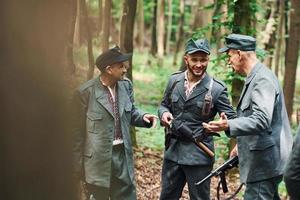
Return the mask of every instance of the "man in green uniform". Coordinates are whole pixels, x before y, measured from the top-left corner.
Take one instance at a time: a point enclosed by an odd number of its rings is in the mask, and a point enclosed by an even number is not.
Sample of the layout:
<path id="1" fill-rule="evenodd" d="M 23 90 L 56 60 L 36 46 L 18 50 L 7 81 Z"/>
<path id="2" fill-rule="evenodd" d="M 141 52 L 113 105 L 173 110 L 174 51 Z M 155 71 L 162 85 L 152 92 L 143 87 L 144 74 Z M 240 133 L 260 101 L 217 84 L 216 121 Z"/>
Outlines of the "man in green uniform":
<path id="1" fill-rule="evenodd" d="M 119 48 L 115 47 L 101 54 L 96 60 L 96 64 L 101 72 L 101 75 L 85 83 L 76 90 L 73 101 L 73 128 L 72 133 L 74 136 L 74 159 L 75 163 L 74 168 L 76 176 L 86 182 L 87 189 L 90 196 L 97 200 L 135 200 L 136 198 L 132 144 L 129 131 L 131 125 L 142 127 L 150 127 L 155 125 L 157 116 L 145 113 L 137 109 L 134 104 L 134 98 L 132 84 L 130 80 L 124 77 L 128 69 L 123 62 L 128 60 L 131 55 L 121 53 Z"/>
<path id="2" fill-rule="evenodd" d="M 196 182 L 202 179 L 209 174 L 212 169 L 214 161 L 213 154 L 209 153 L 214 151 L 213 136 L 206 136 L 203 130 L 202 122 L 207 122 L 214 119 L 217 113 L 225 112 L 230 118 L 235 117 L 235 113 L 229 101 L 227 94 L 227 89 L 223 83 L 210 77 L 206 71 L 208 65 L 210 52 L 208 41 L 204 39 L 195 40 L 191 39 L 186 44 L 184 59 L 187 68 L 186 71 L 174 73 L 170 78 L 164 94 L 164 96 L 158 111 L 161 122 L 166 128 L 170 134 L 167 141 L 162 171 L 162 188 L 160 200 L 176 200 L 180 199 L 184 185 L 188 182 L 189 195 L 191 200 L 206 200 L 210 199 L 210 181 L 206 182 L 199 187 L 194 186 Z M 202 146 L 206 146 L 207 150 Z M 201 149 L 198 145 L 201 144 Z"/>

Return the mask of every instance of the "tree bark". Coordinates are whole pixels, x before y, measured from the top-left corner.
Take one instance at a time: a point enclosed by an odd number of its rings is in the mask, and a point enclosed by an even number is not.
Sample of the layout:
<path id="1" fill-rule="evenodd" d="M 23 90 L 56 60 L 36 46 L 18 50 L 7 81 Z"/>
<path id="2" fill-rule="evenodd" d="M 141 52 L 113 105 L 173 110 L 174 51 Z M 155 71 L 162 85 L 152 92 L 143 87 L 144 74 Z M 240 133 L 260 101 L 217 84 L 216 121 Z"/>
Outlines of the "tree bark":
<path id="1" fill-rule="evenodd" d="M 110 27 L 111 23 L 111 13 L 112 1 L 110 0 L 104 0 L 103 20 L 102 27 L 102 33 L 101 48 L 102 52 L 108 50 L 109 46 Z"/>
<path id="2" fill-rule="evenodd" d="M 144 23 L 144 7 L 143 0 L 138 0 L 138 17 L 137 19 L 138 23 L 137 21 L 138 27 L 138 38 L 139 50 L 142 54 L 144 51 L 144 30 L 145 32 Z"/>
<path id="3" fill-rule="evenodd" d="M 155 57 L 157 53 L 157 33 L 156 29 L 157 23 L 156 25 L 157 19 L 157 8 L 158 0 L 154 0 L 153 14 L 152 23 L 152 31 L 151 38 L 152 42 L 151 45 L 151 53 L 153 57 Z"/>
<path id="4" fill-rule="evenodd" d="M 194 31 L 198 29 L 198 28 L 202 28 L 206 26 L 211 23 L 212 23 L 212 18 L 213 14 L 211 9 L 208 10 L 203 8 L 215 2 L 212 0 L 198 0 L 194 16 L 194 19 L 192 23 L 192 30 Z M 208 30 L 207 32 L 206 37 L 209 41 L 210 40 L 211 34 Z"/>
<path id="5" fill-rule="evenodd" d="M 128 53 L 133 53 L 133 47 L 134 25 L 135 13 L 136 15 L 137 0 L 124 0 L 123 7 L 123 12 L 121 21 L 120 42 L 120 47 L 123 52 Z M 130 132 L 131 137 L 133 146 L 137 146 L 136 137 L 136 132 L 134 127 L 131 127 Z M 133 81 L 132 76 L 132 56 L 129 61 L 129 69 L 127 73 L 128 78 Z"/>
<path id="6" fill-rule="evenodd" d="M 179 30 L 177 33 L 177 35 L 176 40 L 177 38 L 176 45 L 175 52 L 174 52 L 173 65 L 177 65 L 177 62 L 178 54 L 183 42 L 184 28 L 183 30 L 184 26 L 184 21 L 185 17 L 184 12 L 185 3 L 184 0 L 180 0 L 180 12 L 179 10 L 180 14 L 179 25 L 178 24 Z"/>
<path id="7" fill-rule="evenodd" d="M 81 26 L 82 24 L 82 20 L 81 13 L 82 13 L 80 4 L 80 0 L 76 0 L 77 4 L 76 18 L 74 34 L 74 46 L 79 47 L 81 44 L 82 33 L 81 29 L 82 30 Z"/>
<path id="8" fill-rule="evenodd" d="M 86 1 L 84 0 L 80 0 L 80 4 L 82 12 L 83 19 L 85 27 L 85 31 L 87 43 L 87 49 L 88 57 L 89 67 L 87 73 L 87 80 L 93 78 L 94 70 L 94 58 L 93 54 L 92 39 L 89 22 L 88 18 L 88 14 L 87 10 Z"/>
<path id="9" fill-rule="evenodd" d="M 66 48 L 66 54 L 67 68 L 67 72 L 72 75 L 73 74 L 75 73 L 76 67 L 74 63 L 73 55 L 74 37 L 75 26 L 76 22 L 77 8 L 77 2 L 73 2 L 73 0 L 71 5 L 70 5 L 72 9 L 72 16 L 70 26 L 68 27 L 69 33 L 68 40 L 68 44 Z"/>
<path id="10" fill-rule="evenodd" d="M 279 23 L 277 31 L 277 42 L 275 54 L 275 73 L 278 78 L 279 76 L 279 67 L 282 54 L 282 44 L 284 40 L 283 39 L 283 33 L 284 15 L 284 8 L 285 6 L 283 1 L 279 1 Z"/>
<path id="11" fill-rule="evenodd" d="M 169 54 L 170 52 L 171 35 L 172 31 L 172 14 L 173 16 L 172 7 L 172 0 L 168 0 L 168 18 L 167 27 L 166 42 L 165 41 L 166 45 L 166 54 Z"/>
<path id="12" fill-rule="evenodd" d="M 99 28 L 98 29 L 99 32 L 98 33 L 100 37 L 101 40 L 102 31 L 103 23 L 104 18 L 103 20 L 104 17 L 103 16 L 104 11 L 103 8 L 103 0 L 98 0 L 98 17 L 99 15 L 98 24 Z"/>
<path id="13" fill-rule="evenodd" d="M 134 25 L 134 21 L 136 12 L 137 4 L 137 0 L 124 0 L 121 26 L 120 37 L 120 47 L 123 52 L 128 53 L 133 53 L 133 45 Z M 132 56 L 130 60 L 129 61 L 128 79 L 133 80 L 132 77 Z"/>
<path id="14" fill-rule="evenodd" d="M 158 64 L 159 66 L 163 66 L 164 48 L 164 37 L 165 33 L 164 18 L 164 12 L 165 0 L 158 0 L 157 11 L 157 23 L 156 21 L 157 27 L 157 44 L 158 50 L 157 48 Z"/>
<path id="15" fill-rule="evenodd" d="M 286 66 L 284 76 L 284 86 L 283 88 L 285 96 L 285 101 L 289 118 L 290 119 L 293 112 L 293 103 L 295 88 L 296 77 L 297 65 L 299 53 L 299 49 L 300 41 L 299 37 L 300 29 L 300 1 L 298 0 L 292 0 L 291 2 L 292 8 L 290 18 L 290 24 L 289 35 L 286 49 L 286 53 L 285 66 Z"/>

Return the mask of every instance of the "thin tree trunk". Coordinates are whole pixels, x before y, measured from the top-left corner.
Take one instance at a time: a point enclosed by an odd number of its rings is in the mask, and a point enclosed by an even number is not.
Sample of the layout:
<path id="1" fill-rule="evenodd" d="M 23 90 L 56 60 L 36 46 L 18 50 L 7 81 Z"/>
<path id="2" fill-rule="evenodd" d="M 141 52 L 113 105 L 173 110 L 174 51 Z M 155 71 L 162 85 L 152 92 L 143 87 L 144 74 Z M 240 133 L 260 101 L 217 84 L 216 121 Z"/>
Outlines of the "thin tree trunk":
<path id="1" fill-rule="evenodd" d="M 298 0 L 292 0 L 291 3 L 292 7 L 290 20 L 290 24 L 289 35 L 287 44 L 286 49 L 285 69 L 284 80 L 284 86 L 283 88 L 285 96 L 285 101 L 289 118 L 290 119 L 293 112 L 293 101 L 295 89 L 296 73 L 299 53 L 300 37 L 299 39 L 300 27 L 300 1 Z"/>
<path id="2" fill-rule="evenodd" d="M 164 10 L 165 0 L 158 0 L 157 11 L 157 20 L 156 25 L 157 23 L 157 45 L 158 49 L 157 52 L 158 60 L 158 64 L 159 66 L 163 66 L 164 48 L 164 36 L 165 30 L 164 21 Z"/>
<path id="3" fill-rule="evenodd" d="M 276 1 L 269 1 L 267 5 L 270 9 L 270 13 L 266 17 L 267 23 L 264 29 L 264 30 L 261 31 L 260 34 L 262 37 L 261 42 L 264 47 L 264 49 L 268 51 L 269 52 L 269 56 L 266 57 L 264 61 L 265 64 L 270 68 L 272 68 L 274 52 L 276 40 L 276 31 L 278 28 L 278 23 L 275 22 L 278 21 L 279 15 L 279 6 Z"/>
<path id="4" fill-rule="evenodd" d="M 110 0 L 104 0 L 103 20 L 102 25 L 102 33 L 101 48 L 102 52 L 106 51 L 109 47 L 109 39 L 110 33 L 111 17 L 111 13 L 112 1 Z"/>
<path id="5" fill-rule="evenodd" d="M 144 23 L 144 5 L 143 0 L 138 0 L 138 17 L 137 19 L 138 23 L 137 21 L 138 27 L 138 38 L 139 50 L 142 54 L 144 50 L 144 30 L 145 32 Z"/>
<path id="6" fill-rule="evenodd" d="M 178 54 L 183 42 L 183 38 L 184 32 L 183 28 L 184 24 L 184 17 L 185 19 L 184 10 L 185 4 L 184 0 L 180 0 L 180 5 L 179 9 L 180 15 L 179 23 L 178 28 L 179 26 L 179 32 L 178 30 L 177 35 L 176 39 L 177 39 L 176 43 L 176 47 L 173 60 L 173 65 L 177 65 Z"/>
<path id="7" fill-rule="evenodd" d="M 171 35 L 172 31 L 172 14 L 173 16 L 172 7 L 172 0 L 168 0 L 168 22 L 167 29 L 166 44 L 166 54 L 169 54 L 170 52 Z"/>
<path id="8" fill-rule="evenodd" d="M 280 59 L 282 55 L 281 53 L 282 48 L 283 36 L 284 12 L 284 3 L 283 1 L 279 1 L 279 23 L 277 31 L 277 42 L 275 56 L 275 73 L 278 78 L 279 76 L 279 69 Z"/>
<path id="9" fill-rule="evenodd" d="M 122 51 L 126 53 L 133 53 L 133 47 L 134 25 L 135 13 L 136 15 L 137 0 L 124 0 L 123 7 L 123 12 L 121 21 L 120 40 L 120 46 Z M 134 127 L 131 127 L 130 132 L 131 137 L 133 146 L 137 146 L 136 137 L 136 132 Z M 134 80 L 132 78 L 132 56 L 129 62 L 129 69 L 127 75 L 130 80 Z"/>
<path id="10" fill-rule="evenodd" d="M 154 0 L 153 14 L 152 23 L 152 28 L 151 41 L 152 39 L 151 48 L 151 52 L 152 56 L 154 56 L 155 57 L 157 53 L 157 33 L 156 29 L 157 23 L 156 25 L 157 19 L 157 6 L 158 0 Z"/>
<path id="11" fill-rule="evenodd" d="M 98 28 L 99 26 L 98 31 L 99 31 L 98 34 L 100 37 L 100 39 L 102 34 L 103 20 L 103 11 L 104 13 L 103 6 L 103 0 L 98 0 L 98 17 L 99 15 L 98 24 Z"/>
<path id="12" fill-rule="evenodd" d="M 80 0 L 80 5 L 82 9 L 82 14 L 85 27 L 86 38 L 87 42 L 87 49 L 88 57 L 89 67 L 87 73 L 87 80 L 91 79 L 93 77 L 94 71 L 94 58 L 93 54 L 92 39 L 89 22 L 88 17 L 87 7 L 86 4 L 85 0 Z"/>
<path id="13" fill-rule="evenodd" d="M 81 32 L 82 19 L 81 14 L 82 13 L 80 4 L 80 0 L 76 0 L 77 4 L 76 18 L 74 34 L 74 46 L 79 47 L 81 44 L 81 36 L 82 38 L 81 34 L 82 30 Z"/>
<path id="14" fill-rule="evenodd" d="M 77 2 L 71 4 L 72 10 L 72 16 L 70 25 L 68 29 L 69 29 L 68 43 L 66 48 L 67 60 L 67 72 L 70 74 L 74 74 L 76 69 L 76 67 L 74 63 L 73 57 L 73 53 L 74 35 L 76 21 L 77 9 Z"/>

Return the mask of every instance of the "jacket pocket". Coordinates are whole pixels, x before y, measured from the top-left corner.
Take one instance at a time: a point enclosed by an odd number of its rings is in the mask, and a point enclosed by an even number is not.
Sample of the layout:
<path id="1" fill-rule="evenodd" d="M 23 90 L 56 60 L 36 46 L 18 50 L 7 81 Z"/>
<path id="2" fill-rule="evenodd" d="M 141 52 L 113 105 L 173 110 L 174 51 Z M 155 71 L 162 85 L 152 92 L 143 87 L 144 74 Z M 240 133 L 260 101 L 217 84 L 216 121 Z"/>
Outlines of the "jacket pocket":
<path id="1" fill-rule="evenodd" d="M 97 127 L 100 127 L 100 124 L 103 118 L 103 115 L 100 113 L 92 112 L 88 112 L 87 115 L 87 120 L 86 124 L 87 128 L 87 132 L 94 133 L 96 134 L 97 133 L 100 131 Z"/>
<path id="2" fill-rule="evenodd" d="M 275 144 L 274 140 L 270 139 L 266 139 L 268 140 L 262 140 L 257 142 L 253 144 L 250 144 L 249 146 L 249 150 L 252 151 L 261 151 L 269 148 L 275 145 Z"/>

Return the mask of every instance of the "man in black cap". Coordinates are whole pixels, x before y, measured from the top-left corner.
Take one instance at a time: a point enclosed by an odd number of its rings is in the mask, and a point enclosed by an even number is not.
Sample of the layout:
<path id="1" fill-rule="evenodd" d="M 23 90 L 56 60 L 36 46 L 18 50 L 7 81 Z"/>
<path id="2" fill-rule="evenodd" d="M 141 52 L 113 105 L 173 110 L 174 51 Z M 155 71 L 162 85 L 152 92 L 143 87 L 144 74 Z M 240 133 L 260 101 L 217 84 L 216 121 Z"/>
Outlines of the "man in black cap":
<path id="1" fill-rule="evenodd" d="M 160 200 L 176 200 L 180 199 L 185 184 L 188 183 L 189 196 L 191 200 L 206 200 L 210 199 L 210 180 L 196 188 L 195 183 L 202 179 L 209 174 L 212 169 L 214 161 L 214 146 L 212 136 L 208 136 L 203 132 L 202 122 L 207 122 L 213 120 L 217 113 L 225 112 L 229 118 L 235 117 L 235 113 L 229 101 L 225 85 L 209 76 L 206 71 L 208 65 L 210 52 L 208 41 L 204 39 L 195 40 L 191 39 L 186 43 L 184 59 L 187 69 L 183 72 L 177 72 L 171 75 L 168 83 L 158 112 L 161 123 L 166 129 L 167 134 L 166 141 L 166 146 L 162 171 L 162 188 Z"/>
<path id="2" fill-rule="evenodd" d="M 136 200 L 136 193 L 134 177 L 134 170 L 132 144 L 129 131 L 130 125 L 142 127 L 148 127 L 155 126 L 157 116 L 142 112 L 135 107 L 134 102 L 133 90 L 131 81 L 125 77 L 127 69 L 124 63 L 130 58 L 131 54 L 125 54 L 121 53 L 119 48 L 115 47 L 101 54 L 96 61 L 96 65 L 101 72 L 101 75 L 85 83 L 76 90 L 73 101 L 73 128 L 72 133 L 74 136 L 74 148 L 75 176 L 86 183 L 86 188 L 90 199 L 102 200 L 106 199 L 115 200 Z"/>
<path id="3" fill-rule="evenodd" d="M 222 114 L 220 120 L 202 124 L 207 131 L 216 132 L 225 130 L 227 135 L 237 139 L 237 145 L 231 155 L 239 153 L 239 162 L 240 178 L 242 183 L 246 184 L 246 188 L 244 196 L 244 200 L 263 200 L 280 199 L 278 192 L 278 186 L 282 179 L 283 169 L 287 159 L 292 143 L 292 138 L 282 90 L 279 81 L 272 71 L 259 61 L 256 56 L 256 39 L 250 36 L 237 34 L 230 34 L 226 39 L 226 46 L 219 51 L 222 52 L 227 52 L 228 57 L 228 64 L 231 65 L 234 71 L 239 74 L 246 77 L 245 83 L 237 107 L 237 112 L 238 118 L 232 119 L 228 119 L 225 113 Z"/>

